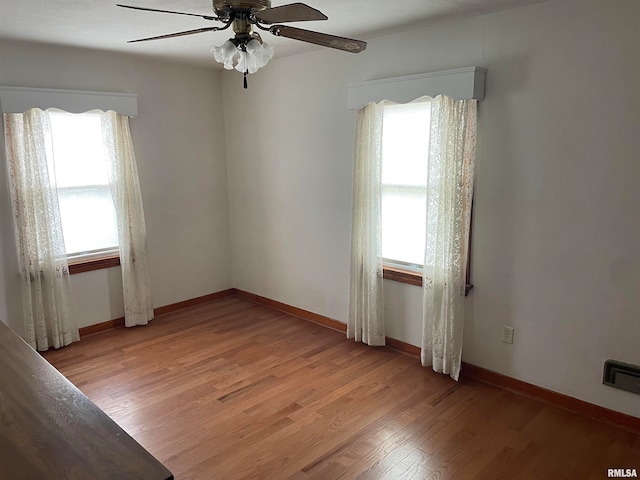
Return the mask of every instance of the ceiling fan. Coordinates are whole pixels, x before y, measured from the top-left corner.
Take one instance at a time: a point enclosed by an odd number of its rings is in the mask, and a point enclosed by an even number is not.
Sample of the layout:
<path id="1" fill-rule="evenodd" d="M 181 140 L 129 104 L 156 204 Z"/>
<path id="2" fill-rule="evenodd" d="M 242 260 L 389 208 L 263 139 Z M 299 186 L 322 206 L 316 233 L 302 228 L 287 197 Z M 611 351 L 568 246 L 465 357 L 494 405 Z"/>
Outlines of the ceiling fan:
<path id="1" fill-rule="evenodd" d="M 228 29 L 232 26 L 235 36 L 221 46 L 213 48 L 214 58 L 228 69 L 234 68 L 244 74 L 244 88 L 247 88 L 247 74 L 253 73 L 266 64 L 273 57 L 273 48 L 263 41 L 258 33 L 254 31 L 254 27 L 274 35 L 354 53 L 358 53 L 365 50 L 367 44 L 363 41 L 321 33 L 285 25 L 280 23 L 325 20 L 329 18 L 318 10 L 302 3 L 294 3 L 271 7 L 271 0 L 212 0 L 215 16 L 204 15 L 117 4 L 117 6 L 130 9 L 199 17 L 205 20 L 223 22 L 222 26 L 208 27 L 128 41 L 132 43 L 162 39 Z"/>

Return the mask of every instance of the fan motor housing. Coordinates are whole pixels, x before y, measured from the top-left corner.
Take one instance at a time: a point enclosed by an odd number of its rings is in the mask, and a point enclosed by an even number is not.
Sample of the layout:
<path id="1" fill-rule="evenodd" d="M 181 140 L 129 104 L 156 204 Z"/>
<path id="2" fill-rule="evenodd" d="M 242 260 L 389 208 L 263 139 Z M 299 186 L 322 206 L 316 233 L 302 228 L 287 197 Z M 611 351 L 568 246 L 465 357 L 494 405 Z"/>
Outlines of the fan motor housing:
<path id="1" fill-rule="evenodd" d="M 221 17 L 225 18 L 229 18 L 234 11 L 242 10 L 246 10 L 252 13 L 261 11 L 271 7 L 271 0 L 212 0 L 214 12 Z"/>

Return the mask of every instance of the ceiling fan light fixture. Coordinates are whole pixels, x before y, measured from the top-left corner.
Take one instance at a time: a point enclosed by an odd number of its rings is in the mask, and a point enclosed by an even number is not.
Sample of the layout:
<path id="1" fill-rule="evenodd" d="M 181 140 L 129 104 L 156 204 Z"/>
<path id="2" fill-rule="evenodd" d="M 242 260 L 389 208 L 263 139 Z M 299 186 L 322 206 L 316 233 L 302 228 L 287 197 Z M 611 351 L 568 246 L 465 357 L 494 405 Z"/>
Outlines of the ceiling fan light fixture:
<path id="1" fill-rule="evenodd" d="M 273 57 L 275 49 L 266 42 L 261 42 L 256 39 L 252 39 L 246 43 L 237 43 L 230 39 L 220 46 L 214 46 L 212 50 L 214 58 L 217 62 L 222 63 L 225 69 L 230 70 L 235 69 L 242 73 L 248 72 L 249 74 L 253 74 L 266 65 Z"/>
<path id="2" fill-rule="evenodd" d="M 247 43 L 244 50 L 239 49 L 239 59 L 235 69 L 242 73 L 246 71 L 250 74 L 257 72 L 261 68 L 268 64 L 269 61 L 273 58 L 274 50 L 272 46 L 265 42 L 262 43 L 255 39 L 253 39 Z"/>
<path id="3" fill-rule="evenodd" d="M 234 58 L 237 56 L 238 52 L 236 45 L 230 40 L 227 40 L 223 45 L 219 46 L 214 46 L 212 49 L 213 54 L 216 61 L 223 64 L 225 69 L 230 70 L 234 69 Z"/>

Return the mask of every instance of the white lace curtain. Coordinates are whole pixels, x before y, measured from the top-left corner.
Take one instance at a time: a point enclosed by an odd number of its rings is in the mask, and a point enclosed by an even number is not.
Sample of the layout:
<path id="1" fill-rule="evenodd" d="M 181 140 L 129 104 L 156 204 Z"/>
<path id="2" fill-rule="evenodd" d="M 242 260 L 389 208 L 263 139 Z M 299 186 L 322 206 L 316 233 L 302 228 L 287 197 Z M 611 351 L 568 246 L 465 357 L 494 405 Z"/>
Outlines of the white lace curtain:
<path id="1" fill-rule="evenodd" d="M 352 207 L 352 219 L 350 300 L 347 330 L 347 338 L 352 338 L 372 346 L 380 346 L 385 344 L 385 334 L 383 316 L 383 283 L 381 221 L 382 129 L 383 107 L 374 103 L 370 103 L 358 111 L 354 166 L 354 185 Z"/>
<path id="2" fill-rule="evenodd" d="M 424 366 L 432 366 L 435 371 L 450 375 L 453 379 L 458 380 L 461 365 L 467 256 L 476 148 L 476 100 L 456 100 L 443 96 L 439 96 L 432 100 L 427 191 L 427 215 L 425 257 L 423 275 L 423 331 L 421 349 L 421 361 Z"/>
<path id="3" fill-rule="evenodd" d="M 101 114 L 102 129 L 109 174 L 110 186 L 117 216 L 120 260 L 122 274 L 125 309 L 125 326 L 146 325 L 154 316 L 149 280 L 147 276 L 146 253 L 146 231 L 136 163 L 128 121 L 128 117 L 110 111 Z"/>
<path id="4" fill-rule="evenodd" d="M 23 284 L 24 339 L 35 349 L 43 351 L 51 347 L 58 348 L 79 340 L 78 328 L 72 309 L 68 266 L 59 210 L 52 156 L 52 147 L 49 118 L 45 111 L 32 109 L 24 113 L 4 114 L 6 155 L 12 205 L 15 219 L 16 240 Z"/>
<path id="5" fill-rule="evenodd" d="M 427 197 L 427 225 L 423 282 L 423 333 L 421 345 L 421 359 L 423 366 L 431 365 L 435 371 L 448 374 L 457 381 L 460 369 L 464 307 L 465 281 L 476 137 L 476 100 L 454 100 L 442 95 L 432 99 L 424 97 L 419 101 L 431 101 L 431 124 L 425 127 L 429 138 Z M 381 212 L 382 131 L 384 101 L 379 104 L 370 103 L 357 113 L 352 220 L 350 303 L 347 336 L 371 345 L 384 345 L 384 313 L 382 278 Z"/>

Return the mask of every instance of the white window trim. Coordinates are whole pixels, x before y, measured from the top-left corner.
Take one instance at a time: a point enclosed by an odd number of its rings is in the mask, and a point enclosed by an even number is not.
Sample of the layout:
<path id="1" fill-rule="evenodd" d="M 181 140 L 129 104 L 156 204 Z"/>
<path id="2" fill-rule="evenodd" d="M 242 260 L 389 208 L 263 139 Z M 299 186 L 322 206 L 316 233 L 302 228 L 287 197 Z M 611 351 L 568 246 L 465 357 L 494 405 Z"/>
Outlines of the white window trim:
<path id="1" fill-rule="evenodd" d="M 411 271 L 420 274 L 423 272 L 424 266 L 421 264 L 419 265 L 392 259 L 388 259 L 383 257 L 383 265 L 395 268 Z"/>
<path id="2" fill-rule="evenodd" d="M 100 249 L 84 252 L 79 252 L 67 254 L 67 260 L 69 263 L 76 262 L 83 262 L 106 257 L 117 256 L 119 255 L 119 247 L 115 246 L 115 247 Z"/>
<path id="3" fill-rule="evenodd" d="M 38 108 L 45 110 L 52 108 L 63 110 L 70 113 L 84 113 L 92 110 L 113 111 L 125 116 L 134 117 L 138 115 L 137 94 L 49 89 L 0 86 L 0 107 L 2 113 L 22 113 L 32 108 Z"/>
<path id="4" fill-rule="evenodd" d="M 484 99 L 486 68 L 474 66 L 455 69 L 383 79 L 348 85 L 348 109 L 353 110 L 360 109 L 370 102 L 378 103 L 384 100 L 388 100 L 398 103 L 407 103 L 423 96 L 435 97 L 441 94 L 454 99 L 473 99 L 480 100 Z"/>

